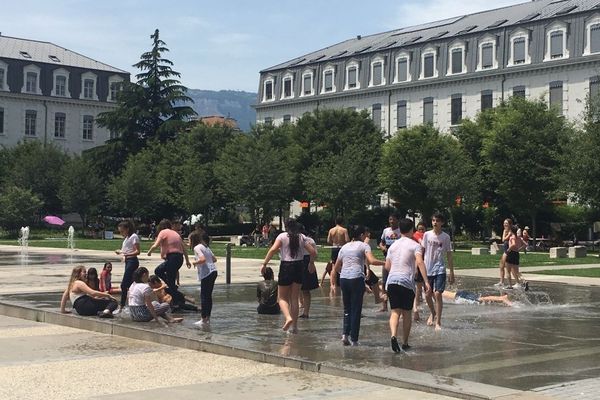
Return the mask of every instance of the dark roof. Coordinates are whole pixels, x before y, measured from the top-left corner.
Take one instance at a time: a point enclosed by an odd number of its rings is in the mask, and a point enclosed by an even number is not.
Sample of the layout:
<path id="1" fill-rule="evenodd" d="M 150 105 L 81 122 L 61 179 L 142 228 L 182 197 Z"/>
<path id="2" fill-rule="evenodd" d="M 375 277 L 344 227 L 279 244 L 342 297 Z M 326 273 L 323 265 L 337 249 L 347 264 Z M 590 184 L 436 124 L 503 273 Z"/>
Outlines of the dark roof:
<path id="1" fill-rule="evenodd" d="M 357 53 L 372 53 L 382 49 L 398 48 L 409 45 L 426 43 L 437 38 L 447 39 L 470 33 L 492 31 L 533 21 L 559 17 L 571 14 L 600 9 L 600 0 L 536 0 L 505 7 L 418 25 L 377 34 L 353 38 L 265 69 L 261 72 L 275 71 L 297 66 L 308 65 L 318 60 L 322 62 L 348 56 Z"/>

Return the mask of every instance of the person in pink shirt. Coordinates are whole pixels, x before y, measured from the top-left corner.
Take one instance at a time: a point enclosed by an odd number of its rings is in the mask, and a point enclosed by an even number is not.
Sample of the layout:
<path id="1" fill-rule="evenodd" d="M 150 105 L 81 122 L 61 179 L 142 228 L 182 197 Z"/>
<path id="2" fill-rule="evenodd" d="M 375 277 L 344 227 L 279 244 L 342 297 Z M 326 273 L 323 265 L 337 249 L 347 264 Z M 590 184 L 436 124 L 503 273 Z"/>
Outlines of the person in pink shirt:
<path id="1" fill-rule="evenodd" d="M 175 300 L 178 287 L 176 283 L 177 274 L 183 263 L 183 259 L 185 258 L 187 268 L 192 268 L 181 237 L 178 232 L 172 230 L 171 222 L 165 218 L 159 222 L 158 228 L 159 232 L 155 242 L 148 251 L 147 255 L 150 256 L 155 249 L 160 247 L 161 253 L 161 257 L 164 261 L 154 270 L 155 274 L 163 280 L 168 285 L 167 293 L 171 294 Z"/>

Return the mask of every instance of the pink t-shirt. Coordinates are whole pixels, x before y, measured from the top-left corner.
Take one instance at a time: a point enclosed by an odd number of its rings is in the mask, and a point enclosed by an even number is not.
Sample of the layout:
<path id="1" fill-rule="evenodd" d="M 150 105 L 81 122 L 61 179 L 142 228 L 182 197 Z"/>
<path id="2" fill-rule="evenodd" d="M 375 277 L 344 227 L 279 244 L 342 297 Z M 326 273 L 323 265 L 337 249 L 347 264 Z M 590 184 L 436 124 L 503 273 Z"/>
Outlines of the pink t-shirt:
<path id="1" fill-rule="evenodd" d="M 157 237 L 157 241 L 161 247 L 161 258 L 165 259 L 167 254 L 174 253 L 183 253 L 183 244 L 182 240 L 180 236 L 177 232 L 170 229 L 164 229 L 159 232 Z"/>

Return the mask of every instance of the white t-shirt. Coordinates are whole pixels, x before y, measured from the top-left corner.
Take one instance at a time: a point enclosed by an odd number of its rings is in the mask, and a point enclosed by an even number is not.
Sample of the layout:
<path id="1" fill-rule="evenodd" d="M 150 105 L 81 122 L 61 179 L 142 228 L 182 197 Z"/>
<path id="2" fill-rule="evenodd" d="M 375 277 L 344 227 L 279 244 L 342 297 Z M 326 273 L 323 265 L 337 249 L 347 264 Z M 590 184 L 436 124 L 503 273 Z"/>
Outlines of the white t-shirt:
<path id="1" fill-rule="evenodd" d="M 305 244 L 309 244 L 310 245 L 314 248 L 315 252 L 317 251 L 317 247 L 315 242 L 313 238 L 306 236 L 305 237 Z M 304 246 L 303 248 L 302 246 L 303 256 L 304 257 L 310 255 Z"/>
<path id="2" fill-rule="evenodd" d="M 353 241 L 343 245 L 339 253 L 338 258 L 342 263 L 340 274 L 340 278 L 345 279 L 349 279 L 364 278 L 364 269 L 366 253 L 372 251 L 369 245 L 361 241 Z"/>
<path id="3" fill-rule="evenodd" d="M 445 261 L 446 253 L 452 251 L 450 236 L 446 233 L 442 232 L 437 236 L 433 230 L 430 230 L 425 233 L 423 237 L 422 243 L 425 253 L 424 260 L 428 276 L 433 276 L 446 273 L 446 263 Z"/>
<path id="4" fill-rule="evenodd" d="M 125 238 L 124 239 L 122 244 L 121 253 L 124 254 L 129 254 L 135 252 L 135 245 L 141 243 L 137 234 L 134 233 L 129 236 Z"/>
<path id="5" fill-rule="evenodd" d="M 281 242 L 280 253 L 280 261 L 298 261 L 303 259 L 304 255 L 303 248 L 305 244 L 306 238 L 303 234 L 299 234 L 299 248 L 297 253 L 295 257 L 292 257 L 290 250 L 290 242 L 289 237 L 287 232 L 283 232 L 277 236 L 276 240 L 278 240 Z"/>
<path id="6" fill-rule="evenodd" d="M 199 260 L 201 255 L 205 258 L 206 262 L 197 266 L 197 271 L 199 280 L 202 280 L 216 270 L 216 266 L 213 260 L 214 255 L 210 248 L 203 244 L 199 244 L 193 248 L 195 260 Z"/>
<path id="7" fill-rule="evenodd" d="M 393 229 L 390 227 L 388 227 L 383 230 L 381 238 L 381 242 L 384 242 L 388 248 L 392 245 L 391 244 L 401 237 L 401 234 L 399 228 Z"/>
<path id="8" fill-rule="evenodd" d="M 388 250 L 387 259 L 391 261 L 391 266 L 386 285 L 386 289 L 388 284 L 396 284 L 405 287 L 414 291 L 415 287 L 414 279 L 416 270 L 416 260 L 415 258 L 417 254 L 423 254 L 423 248 L 415 241 L 406 237 L 402 237 L 393 243 Z"/>
<path id="9" fill-rule="evenodd" d="M 128 291 L 128 306 L 141 306 L 145 305 L 145 296 L 152 295 L 153 291 L 148 284 L 144 283 L 137 283 L 133 282 Z"/>

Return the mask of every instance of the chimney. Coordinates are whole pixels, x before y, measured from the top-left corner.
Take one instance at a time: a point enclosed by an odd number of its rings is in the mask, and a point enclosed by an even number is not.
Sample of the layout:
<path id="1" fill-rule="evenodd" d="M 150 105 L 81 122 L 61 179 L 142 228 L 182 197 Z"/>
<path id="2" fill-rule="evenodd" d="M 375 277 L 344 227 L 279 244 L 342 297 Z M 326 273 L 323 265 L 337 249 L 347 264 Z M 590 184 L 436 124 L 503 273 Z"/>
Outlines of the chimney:
<path id="1" fill-rule="evenodd" d="M 361 35 L 357 35 L 356 39 L 357 37 L 357 40 L 361 40 L 362 36 Z"/>

